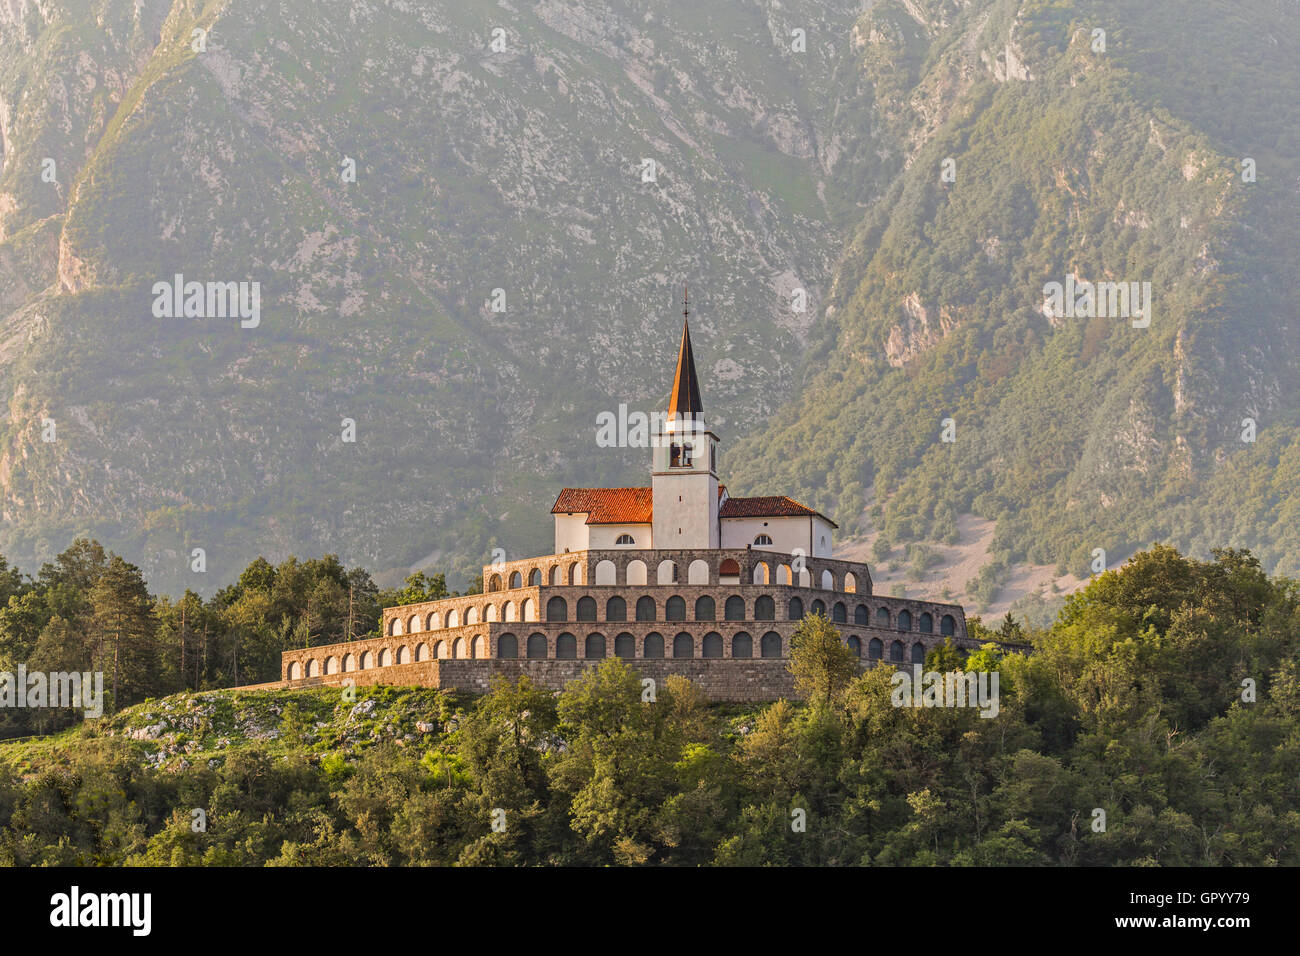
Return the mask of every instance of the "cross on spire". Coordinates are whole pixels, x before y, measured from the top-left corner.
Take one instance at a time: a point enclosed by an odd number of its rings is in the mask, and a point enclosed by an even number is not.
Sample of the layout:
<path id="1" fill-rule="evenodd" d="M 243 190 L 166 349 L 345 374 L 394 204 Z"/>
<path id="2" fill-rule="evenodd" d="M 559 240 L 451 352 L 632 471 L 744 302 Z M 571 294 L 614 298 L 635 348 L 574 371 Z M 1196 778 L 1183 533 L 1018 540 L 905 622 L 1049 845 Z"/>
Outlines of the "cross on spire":
<path id="1" fill-rule="evenodd" d="M 670 421 L 676 419 L 703 420 L 703 412 L 697 376 L 690 339 L 688 321 L 689 317 L 688 288 L 684 286 L 683 330 L 674 382 L 667 414 Z"/>

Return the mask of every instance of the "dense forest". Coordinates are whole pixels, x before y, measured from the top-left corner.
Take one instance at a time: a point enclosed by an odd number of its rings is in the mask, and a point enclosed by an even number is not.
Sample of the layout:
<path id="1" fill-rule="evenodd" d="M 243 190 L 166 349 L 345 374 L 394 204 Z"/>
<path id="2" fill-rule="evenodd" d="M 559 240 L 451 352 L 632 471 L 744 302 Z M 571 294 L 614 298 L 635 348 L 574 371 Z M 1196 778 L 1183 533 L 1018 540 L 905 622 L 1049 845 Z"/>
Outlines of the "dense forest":
<path id="1" fill-rule="evenodd" d="M 790 662 L 802 699 L 749 707 L 710 706 L 686 680 L 668 679 L 648 701 L 637 673 L 618 658 L 604 661 L 558 695 L 521 680 L 474 699 L 421 688 L 187 693 L 144 703 L 50 737 L 0 745 L 0 860 L 8 864 L 311 865 L 539 864 L 1282 865 L 1300 862 L 1300 586 L 1285 578 L 1269 578 L 1249 552 L 1220 551 L 1204 563 L 1156 545 L 1072 595 L 1050 629 L 1017 633 L 1033 652 L 1003 655 L 994 640 L 1018 629 L 971 628 L 989 642 L 965 660 L 951 645 L 932 652 L 926 667 L 998 672 L 1001 707 L 991 720 L 974 708 L 896 707 L 888 664 L 859 675 L 835 629 L 818 617 L 802 623 Z M 112 584 L 130 572 L 83 542 L 26 585 L 10 572 L 5 653 L 23 609 L 53 607 L 36 644 L 88 648 L 107 636 L 55 641 L 86 622 L 101 636 L 119 604 L 154 622 L 126 687 L 137 696 L 154 682 L 181 682 L 175 606 Z M 259 634 L 266 654 L 279 641 L 343 633 L 347 574 L 325 562 L 253 567 L 212 605 L 195 603 L 189 621 L 207 620 L 227 656 Z"/>

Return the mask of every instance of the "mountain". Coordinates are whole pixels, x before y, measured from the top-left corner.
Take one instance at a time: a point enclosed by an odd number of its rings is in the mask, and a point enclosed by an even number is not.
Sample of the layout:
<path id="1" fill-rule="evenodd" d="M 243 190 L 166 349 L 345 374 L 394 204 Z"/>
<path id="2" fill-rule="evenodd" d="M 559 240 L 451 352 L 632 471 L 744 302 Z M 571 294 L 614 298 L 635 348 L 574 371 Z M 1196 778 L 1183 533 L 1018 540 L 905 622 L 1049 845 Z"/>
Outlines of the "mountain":
<path id="1" fill-rule="evenodd" d="M 795 489 L 883 563 L 881 582 L 955 591 L 976 605 L 1001 608 L 1025 567 L 1067 584 L 1086 575 L 1098 547 L 1110 565 L 1157 537 L 1199 552 L 1224 544 L 1257 548 L 1269 567 L 1294 572 L 1300 552 L 1287 478 L 1295 473 L 1297 166 L 1295 2 L 986 0 L 504 4 L 107 0 L 47 6 L 13 0 L 0 11 L 0 385 L 9 413 L 0 433 L 0 551 L 28 567 L 88 533 L 126 554 L 165 589 L 210 590 L 257 556 L 333 552 L 393 577 L 432 564 L 463 582 L 498 546 L 514 557 L 549 547 L 547 510 L 560 485 L 640 482 L 646 451 L 596 446 L 599 412 L 661 407 L 670 381 L 682 282 L 691 282 L 692 326 L 709 410 L 725 441 L 722 468 L 734 494 Z M 1043 286 L 1067 278 L 1152 283 L 1150 327 L 1114 319 L 1045 317 Z M 258 284 L 258 320 L 156 316 L 156 286 L 183 281 Z M 191 549 L 206 550 L 207 574 L 191 572 Z M 1239 441 L 1244 418 L 1256 421 L 1256 441 Z"/>

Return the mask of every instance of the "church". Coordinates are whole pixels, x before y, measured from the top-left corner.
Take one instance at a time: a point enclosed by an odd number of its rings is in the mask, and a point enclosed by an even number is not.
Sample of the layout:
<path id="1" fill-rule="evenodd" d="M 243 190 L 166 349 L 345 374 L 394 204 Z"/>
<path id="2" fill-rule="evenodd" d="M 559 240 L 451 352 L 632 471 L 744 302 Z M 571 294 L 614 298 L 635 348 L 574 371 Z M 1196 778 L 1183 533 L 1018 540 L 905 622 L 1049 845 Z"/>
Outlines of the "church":
<path id="1" fill-rule="evenodd" d="M 527 675 L 537 683 L 557 690 L 605 657 L 621 657 L 645 678 L 657 681 L 675 673 L 689 678 L 715 701 L 762 701 L 795 695 L 788 664 L 791 636 L 806 614 L 828 617 L 865 669 L 880 662 L 900 665 L 924 662 L 926 652 L 947 640 L 974 650 L 960 605 L 875 595 L 867 564 L 833 558 L 835 523 L 828 516 L 788 496 L 732 497 L 719 478 L 719 439 L 707 422 L 689 329 L 689 312 L 685 310 L 668 408 L 658 419 L 651 445 L 649 486 L 613 488 L 562 488 L 553 504 L 554 546 L 552 554 L 484 566 L 483 592 L 383 610 L 380 637 L 283 652 L 281 687 L 326 684 L 412 684 L 475 692 L 486 692 L 494 675 Z"/>

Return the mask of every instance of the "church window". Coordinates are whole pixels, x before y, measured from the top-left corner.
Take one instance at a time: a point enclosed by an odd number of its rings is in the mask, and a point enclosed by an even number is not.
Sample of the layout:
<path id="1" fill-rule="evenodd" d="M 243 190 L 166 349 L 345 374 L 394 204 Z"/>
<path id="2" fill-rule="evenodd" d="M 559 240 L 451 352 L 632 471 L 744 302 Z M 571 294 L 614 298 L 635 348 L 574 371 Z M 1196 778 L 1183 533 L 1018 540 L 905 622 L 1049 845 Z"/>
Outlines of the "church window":
<path id="1" fill-rule="evenodd" d="M 754 541 L 754 546 L 764 547 L 773 545 L 773 540 L 768 534 L 759 534 Z"/>
<path id="2" fill-rule="evenodd" d="M 782 640 L 780 634 L 774 631 L 769 631 L 762 636 L 760 643 L 760 653 L 762 658 L 780 658 L 782 650 Z"/>
<path id="3" fill-rule="evenodd" d="M 635 544 L 635 539 L 629 534 L 625 533 L 619 535 L 615 542 L 616 546 L 630 546 Z"/>

